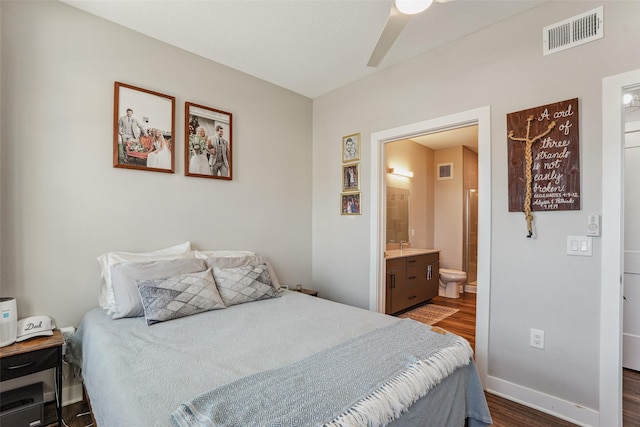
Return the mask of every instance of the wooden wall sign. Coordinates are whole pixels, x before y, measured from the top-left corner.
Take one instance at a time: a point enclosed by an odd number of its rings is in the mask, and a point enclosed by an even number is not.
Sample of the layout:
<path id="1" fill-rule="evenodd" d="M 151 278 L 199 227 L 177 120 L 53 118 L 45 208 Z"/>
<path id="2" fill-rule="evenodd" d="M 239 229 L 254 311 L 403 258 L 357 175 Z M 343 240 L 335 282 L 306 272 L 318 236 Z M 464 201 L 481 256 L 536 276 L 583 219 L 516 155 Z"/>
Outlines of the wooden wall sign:
<path id="1" fill-rule="evenodd" d="M 507 114 L 508 150 L 508 172 L 509 212 L 524 212 L 530 237 L 532 233 L 532 211 L 580 210 L 579 128 L 578 98 Z"/>

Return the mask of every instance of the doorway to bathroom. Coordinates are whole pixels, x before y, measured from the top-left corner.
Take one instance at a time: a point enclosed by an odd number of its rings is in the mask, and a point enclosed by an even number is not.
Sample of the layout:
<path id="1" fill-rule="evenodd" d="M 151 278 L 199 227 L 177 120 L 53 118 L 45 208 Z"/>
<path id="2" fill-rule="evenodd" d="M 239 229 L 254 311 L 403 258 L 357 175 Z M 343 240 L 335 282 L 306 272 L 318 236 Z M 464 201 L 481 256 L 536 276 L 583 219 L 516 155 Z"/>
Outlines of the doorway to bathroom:
<path id="1" fill-rule="evenodd" d="M 489 310 L 490 300 L 491 218 L 491 176 L 490 107 L 486 106 L 476 109 L 376 132 L 371 135 L 371 151 L 370 244 L 370 310 L 384 312 L 386 288 L 385 283 L 386 275 L 384 253 L 386 246 L 386 176 L 389 168 L 386 162 L 384 148 L 387 143 L 404 139 L 410 139 L 454 129 L 477 125 L 478 157 L 478 202 L 477 279 L 475 345 L 476 362 L 481 381 L 486 384 L 488 364 Z M 462 241 L 461 232 L 458 241 Z"/>
<path id="2" fill-rule="evenodd" d="M 451 270 L 462 271 L 467 275 L 460 287 L 461 291 L 475 293 L 477 288 L 478 183 L 478 125 L 471 125 L 393 141 L 384 145 L 386 193 L 386 250 L 398 249 L 401 244 L 417 249 L 439 250 L 439 267 Z"/>

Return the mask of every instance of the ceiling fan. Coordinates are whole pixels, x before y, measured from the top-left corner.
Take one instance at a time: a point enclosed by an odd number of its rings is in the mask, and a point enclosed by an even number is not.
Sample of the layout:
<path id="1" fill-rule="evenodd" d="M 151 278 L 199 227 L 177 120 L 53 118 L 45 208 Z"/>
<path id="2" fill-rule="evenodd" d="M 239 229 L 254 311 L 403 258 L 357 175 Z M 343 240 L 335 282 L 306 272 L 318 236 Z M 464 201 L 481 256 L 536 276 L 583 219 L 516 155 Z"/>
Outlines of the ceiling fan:
<path id="1" fill-rule="evenodd" d="M 366 66 L 373 67 L 378 67 L 404 28 L 411 18 L 411 16 L 422 12 L 429 8 L 433 2 L 446 2 L 451 0 L 396 0 L 391 7 L 390 13 L 379 39 L 369 60 Z"/>

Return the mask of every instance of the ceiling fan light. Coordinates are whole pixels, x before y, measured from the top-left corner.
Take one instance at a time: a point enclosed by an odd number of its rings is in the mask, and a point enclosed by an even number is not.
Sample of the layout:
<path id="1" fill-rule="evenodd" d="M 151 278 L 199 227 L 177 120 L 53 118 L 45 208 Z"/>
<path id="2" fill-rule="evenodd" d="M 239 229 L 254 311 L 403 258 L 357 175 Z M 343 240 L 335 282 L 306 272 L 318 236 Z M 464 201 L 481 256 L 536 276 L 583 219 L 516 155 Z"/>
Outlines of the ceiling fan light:
<path id="1" fill-rule="evenodd" d="M 431 6 L 433 0 L 395 0 L 395 5 L 400 13 L 408 15 L 412 15 L 420 13 L 424 11 Z"/>

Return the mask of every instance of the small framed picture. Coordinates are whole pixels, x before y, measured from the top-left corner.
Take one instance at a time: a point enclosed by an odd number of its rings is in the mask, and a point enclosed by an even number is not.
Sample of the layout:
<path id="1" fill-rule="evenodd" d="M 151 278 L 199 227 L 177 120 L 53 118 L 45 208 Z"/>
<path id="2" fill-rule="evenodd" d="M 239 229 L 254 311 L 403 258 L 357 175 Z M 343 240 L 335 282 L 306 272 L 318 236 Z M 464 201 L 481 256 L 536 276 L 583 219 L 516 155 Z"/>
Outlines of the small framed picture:
<path id="1" fill-rule="evenodd" d="M 360 182 L 359 178 L 360 172 L 360 167 L 359 163 L 352 163 L 343 165 L 342 170 L 343 192 L 356 191 L 360 189 Z"/>
<path id="2" fill-rule="evenodd" d="M 118 82 L 115 82 L 113 138 L 113 166 L 117 168 L 137 169 L 169 173 L 173 173 L 175 164 L 174 151 L 175 97 L 170 96 Z"/>
<path id="3" fill-rule="evenodd" d="M 351 162 L 353 161 L 360 160 L 360 133 L 344 136 L 342 139 L 343 159 L 343 163 Z"/>
<path id="4" fill-rule="evenodd" d="M 232 152 L 232 113 L 192 103 L 186 101 L 185 106 L 185 175 L 190 176 L 215 179 L 232 180 L 233 173 Z"/>
<path id="5" fill-rule="evenodd" d="M 350 193 L 341 193 L 340 199 L 341 203 L 341 215 L 361 215 L 361 192 L 352 192 Z"/>

